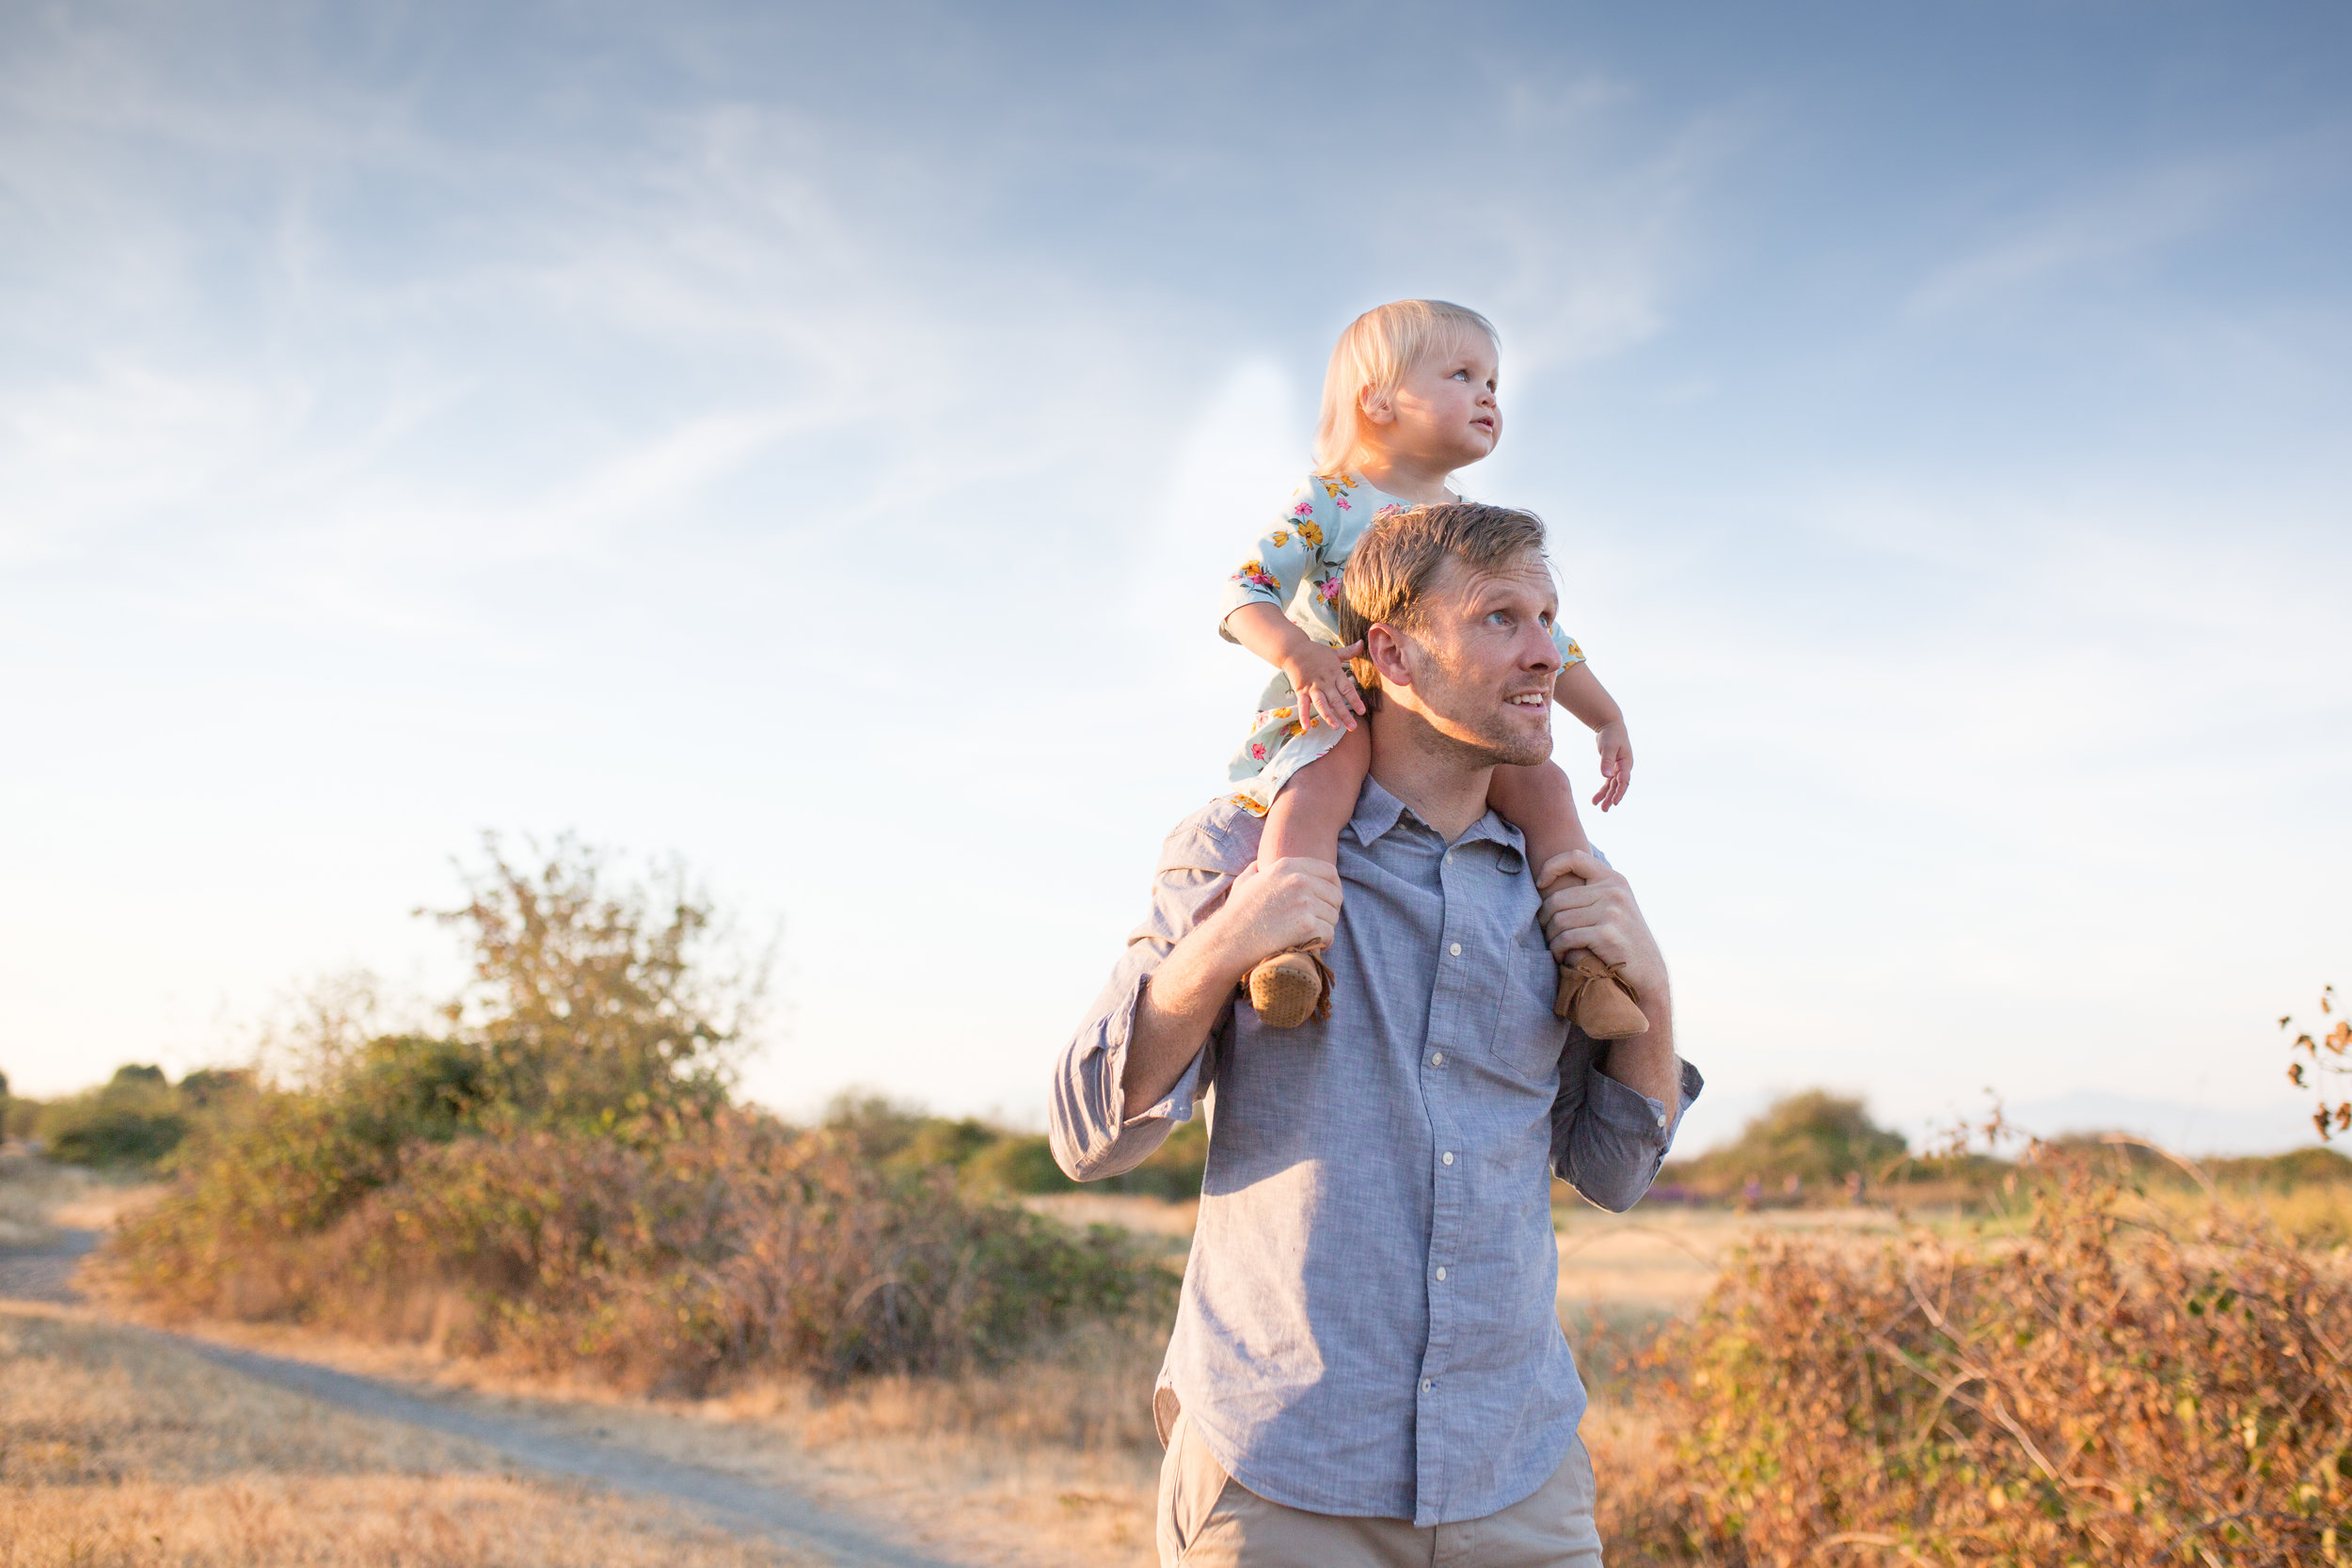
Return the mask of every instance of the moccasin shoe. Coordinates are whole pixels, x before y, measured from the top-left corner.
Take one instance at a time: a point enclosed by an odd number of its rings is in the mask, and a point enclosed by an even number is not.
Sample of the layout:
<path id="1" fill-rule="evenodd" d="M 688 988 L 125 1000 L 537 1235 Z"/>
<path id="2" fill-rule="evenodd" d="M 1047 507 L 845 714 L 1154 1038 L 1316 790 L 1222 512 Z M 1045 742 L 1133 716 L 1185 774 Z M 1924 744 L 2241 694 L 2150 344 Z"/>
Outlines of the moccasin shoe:
<path id="1" fill-rule="evenodd" d="M 1645 1034 L 1649 1024 L 1629 988 L 1614 971 L 1588 951 L 1573 951 L 1568 963 L 1561 965 L 1555 1001 L 1555 1016 L 1567 1018 L 1590 1038 L 1605 1041 Z"/>
<path id="2" fill-rule="evenodd" d="M 1248 998 L 1262 1023 L 1272 1028 L 1293 1028 L 1311 1019 L 1328 1019 L 1332 974 L 1316 953 L 1294 949 L 1262 960 L 1250 973 L 1247 984 Z"/>

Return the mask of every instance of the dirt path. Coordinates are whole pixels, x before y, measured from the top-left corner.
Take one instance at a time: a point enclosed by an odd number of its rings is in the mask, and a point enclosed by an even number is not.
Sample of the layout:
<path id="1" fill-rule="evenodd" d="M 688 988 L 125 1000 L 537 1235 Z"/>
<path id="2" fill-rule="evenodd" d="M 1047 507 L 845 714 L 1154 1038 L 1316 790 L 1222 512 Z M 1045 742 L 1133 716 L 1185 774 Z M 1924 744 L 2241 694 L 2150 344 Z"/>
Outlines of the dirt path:
<path id="1" fill-rule="evenodd" d="M 457 1397 L 150 1328 L 133 1330 L 169 1340 L 222 1368 L 355 1413 L 473 1440 L 489 1448 L 520 1468 L 668 1501 L 731 1529 L 825 1556 L 843 1568 L 957 1568 L 953 1560 L 909 1548 L 866 1523 L 826 1509 L 785 1487 L 645 1452 L 623 1442 L 595 1439 L 555 1419 L 469 1407 Z M 70 1304 L 78 1299 L 72 1283 L 73 1272 L 100 1239 L 94 1230 L 67 1230 L 42 1247 L 0 1250 L 0 1298 Z"/>

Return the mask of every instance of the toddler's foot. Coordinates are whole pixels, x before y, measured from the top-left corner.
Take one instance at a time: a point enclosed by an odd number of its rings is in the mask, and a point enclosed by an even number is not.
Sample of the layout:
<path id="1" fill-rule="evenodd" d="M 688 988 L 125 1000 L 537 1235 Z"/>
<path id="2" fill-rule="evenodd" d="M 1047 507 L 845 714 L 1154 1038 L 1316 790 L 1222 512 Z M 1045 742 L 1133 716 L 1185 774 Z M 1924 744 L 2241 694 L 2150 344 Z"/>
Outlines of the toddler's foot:
<path id="1" fill-rule="evenodd" d="M 1332 974 L 1316 952 L 1296 948 L 1263 959 L 1248 975 L 1248 995 L 1263 1024 L 1276 1028 L 1294 1028 L 1312 1018 L 1325 1021 L 1330 1014 L 1329 997 L 1333 982 Z"/>
<path id="2" fill-rule="evenodd" d="M 1645 1034 L 1649 1024 L 1629 988 L 1613 969 L 1588 951 L 1577 950 L 1570 953 L 1569 961 L 1560 966 L 1554 1010 L 1556 1016 L 1570 1019 L 1589 1038 L 1610 1040 Z"/>

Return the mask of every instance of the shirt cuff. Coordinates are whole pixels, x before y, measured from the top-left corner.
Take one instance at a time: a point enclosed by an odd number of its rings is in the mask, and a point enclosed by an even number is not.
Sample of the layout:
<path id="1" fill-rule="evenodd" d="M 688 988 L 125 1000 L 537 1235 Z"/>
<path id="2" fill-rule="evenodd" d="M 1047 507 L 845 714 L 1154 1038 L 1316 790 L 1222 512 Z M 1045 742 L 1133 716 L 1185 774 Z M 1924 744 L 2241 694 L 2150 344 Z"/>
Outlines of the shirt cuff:
<path id="1" fill-rule="evenodd" d="M 1704 1088 L 1703 1074 L 1689 1061 L 1679 1061 L 1679 1104 L 1671 1115 L 1663 1103 L 1634 1089 L 1594 1067 L 1589 1072 L 1587 1103 L 1604 1124 L 1640 1139 L 1661 1160 L 1670 1149 L 1686 1111 Z"/>
<path id="2" fill-rule="evenodd" d="M 1126 1059 L 1131 1047 L 1134 1022 L 1151 972 L 1138 973 L 1116 1009 L 1108 1016 L 1104 1045 L 1104 1069 L 1112 1094 L 1123 1081 Z M 1189 1121 L 1199 1092 L 1206 1046 L 1196 1054 L 1170 1090 L 1152 1106 L 1117 1123 L 1120 1132 L 1152 1120 Z"/>
<path id="3" fill-rule="evenodd" d="M 1146 1110 L 1125 1119 L 1121 1124 L 1122 1129 L 1135 1127 L 1148 1120 L 1188 1121 L 1193 1117 L 1206 1052 L 1197 1053 L 1183 1074 L 1166 1096 Z"/>

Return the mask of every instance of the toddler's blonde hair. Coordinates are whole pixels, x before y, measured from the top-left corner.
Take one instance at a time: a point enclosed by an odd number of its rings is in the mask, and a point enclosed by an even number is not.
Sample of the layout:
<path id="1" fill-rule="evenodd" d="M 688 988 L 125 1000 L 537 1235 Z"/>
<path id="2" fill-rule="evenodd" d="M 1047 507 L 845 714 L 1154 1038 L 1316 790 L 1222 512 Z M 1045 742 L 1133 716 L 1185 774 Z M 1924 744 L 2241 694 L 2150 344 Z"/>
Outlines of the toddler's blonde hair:
<path id="1" fill-rule="evenodd" d="M 1347 470 L 1364 449 L 1362 397 L 1367 388 L 1380 396 L 1394 392 L 1407 372 L 1423 357 L 1454 344 L 1465 331 L 1475 329 L 1499 347 L 1499 336 L 1486 317 L 1467 308 L 1441 300 L 1407 299 L 1382 305 L 1359 316 L 1339 338 L 1327 368 L 1313 453 L 1317 473 L 1335 476 Z"/>

